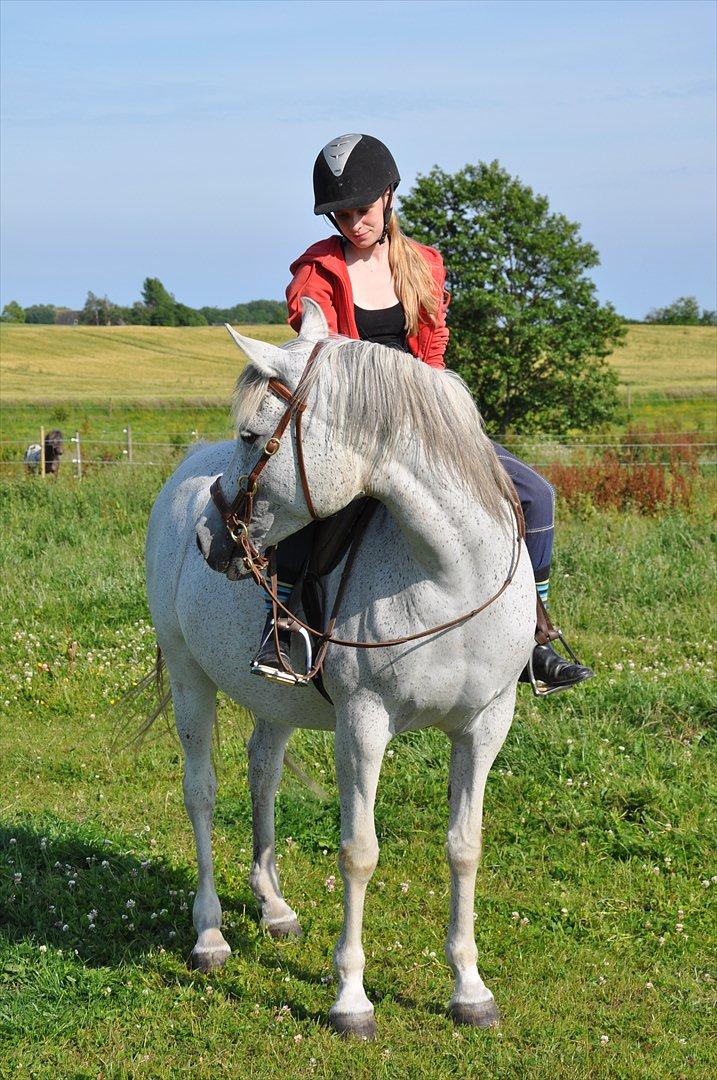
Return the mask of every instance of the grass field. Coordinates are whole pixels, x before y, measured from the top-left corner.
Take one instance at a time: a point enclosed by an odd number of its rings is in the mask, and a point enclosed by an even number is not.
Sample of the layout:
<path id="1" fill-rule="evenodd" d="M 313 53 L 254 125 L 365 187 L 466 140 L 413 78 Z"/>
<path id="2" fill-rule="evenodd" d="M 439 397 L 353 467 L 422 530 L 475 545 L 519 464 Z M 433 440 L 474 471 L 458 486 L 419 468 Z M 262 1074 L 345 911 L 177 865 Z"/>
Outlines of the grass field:
<path id="1" fill-rule="evenodd" d="M 234 704 L 221 701 L 222 746 L 216 824 L 217 878 L 232 955 L 224 972 L 208 978 L 185 969 L 193 939 L 189 911 L 196 870 L 190 827 L 182 805 L 180 752 L 169 735 L 145 745 L 139 756 L 111 750 L 118 698 L 149 666 L 154 645 L 144 595 L 141 552 L 147 515 L 162 475 L 150 470 L 109 470 L 76 484 L 67 473 L 56 484 L 20 479 L 3 484 L 2 602 L 0 724 L 0 1075 L 69 1077 L 444 1078 L 706 1078 L 714 1076 L 715 920 L 717 889 L 715 794 L 713 539 L 708 509 L 649 520 L 622 514 L 560 521 L 553 608 L 599 676 L 584 688 L 538 704 L 522 687 L 516 721 L 488 782 L 484 857 L 478 880 L 476 925 L 481 970 L 504 1015 L 500 1031 L 455 1031 L 443 1013 L 451 978 L 441 956 L 449 902 L 443 846 L 446 821 L 447 742 L 432 730 L 396 741 L 382 776 L 376 813 L 382 856 L 368 895 L 366 920 L 367 988 L 376 1006 L 380 1037 L 374 1045 L 345 1045 L 323 1023 L 332 995 L 331 951 L 341 922 L 341 885 L 326 889 L 336 870 L 337 810 L 330 736 L 301 732 L 291 749 L 332 796 L 322 804 L 289 777 L 278 799 L 278 840 L 285 893 L 300 913 L 306 936 L 301 943 L 279 946 L 261 933 L 246 880 L 251 844 L 244 746 L 250 722 Z"/>

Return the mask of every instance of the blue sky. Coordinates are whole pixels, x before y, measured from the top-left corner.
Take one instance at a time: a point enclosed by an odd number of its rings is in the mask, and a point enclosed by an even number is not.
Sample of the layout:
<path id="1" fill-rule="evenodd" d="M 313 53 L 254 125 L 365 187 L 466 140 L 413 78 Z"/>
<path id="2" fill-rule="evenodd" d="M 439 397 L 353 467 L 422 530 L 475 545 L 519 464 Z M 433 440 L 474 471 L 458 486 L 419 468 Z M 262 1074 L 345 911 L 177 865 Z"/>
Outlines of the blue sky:
<path id="1" fill-rule="evenodd" d="M 388 142 L 398 162 L 405 190 L 434 164 L 453 172 L 468 162 L 493 159 L 549 198 L 554 209 L 581 223 L 581 234 L 599 249 L 602 265 L 593 272 L 601 297 L 634 318 L 681 295 L 696 295 L 703 306 L 715 308 L 715 5 L 709 0 L 435 2 L 427 0 L 321 2 L 126 0 L 4 0 L 2 7 L 3 110 L 2 299 L 82 306 L 88 288 L 124 304 L 138 297 L 144 276 L 159 276 L 178 299 L 195 306 L 283 296 L 289 261 L 331 228 L 312 215 L 312 162 L 325 141 L 347 131 L 369 132 Z"/>

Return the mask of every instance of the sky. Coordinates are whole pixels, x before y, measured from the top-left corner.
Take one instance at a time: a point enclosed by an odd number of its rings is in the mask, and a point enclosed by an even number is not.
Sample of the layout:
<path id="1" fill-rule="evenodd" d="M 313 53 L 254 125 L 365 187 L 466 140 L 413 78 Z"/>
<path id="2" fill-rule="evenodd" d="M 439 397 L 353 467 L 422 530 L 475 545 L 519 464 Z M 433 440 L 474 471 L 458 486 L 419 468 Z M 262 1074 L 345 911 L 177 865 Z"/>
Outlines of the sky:
<path id="1" fill-rule="evenodd" d="M 311 177 L 314 158 L 326 142 L 340 134 L 365 131 L 391 147 L 403 178 L 398 195 L 435 164 L 452 173 L 468 163 L 498 159 L 504 168 L 550 200 L 551 208 L 580 223 L 581 235 L 599 251 L 602 264 L 591 273 L 600 297 L 633 319 L 682 295 L 695 295 L 703 307 L 716 308 L 715 53 L 717 6 L 710 0 L 485 0 L 309 0 L 49 0 L 2 0 L 2 172 L 0 300 L 82 307 L 88 289 L 124 305 L 140 297 L 143 278 L 156 275 L 179 300 L 195 307 L 283 297 L 290 262 L 310 244 L 332 232 L 330 224 L 314 216 Z"/>

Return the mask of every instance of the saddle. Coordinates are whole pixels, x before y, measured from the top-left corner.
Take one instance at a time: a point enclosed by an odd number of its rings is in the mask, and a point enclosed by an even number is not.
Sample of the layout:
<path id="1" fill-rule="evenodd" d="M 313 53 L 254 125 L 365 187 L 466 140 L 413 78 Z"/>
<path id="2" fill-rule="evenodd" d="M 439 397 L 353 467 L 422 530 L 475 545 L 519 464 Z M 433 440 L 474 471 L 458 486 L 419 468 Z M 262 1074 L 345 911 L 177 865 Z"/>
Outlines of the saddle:
<path id="1" fill-rule="evenodd" d="M 329 612 L 324 581 L 341 563 L 347 555 L 352 565 L 368 525 L 381 503 L 367 496 L 357 499 L 331 517 L 318 521 L 312 535 L 312 545 L 286 606 L 291 611 L 296 613 L 300 604 L 303 609 L 307 624 L 320 633 L 325 632 L 328 626 Z M 321 667 L 311 681 L 326 700 L 333 703 L 323 683 Z M 290 627 L 290 621 L 287 617 L 286 624 Z"/>

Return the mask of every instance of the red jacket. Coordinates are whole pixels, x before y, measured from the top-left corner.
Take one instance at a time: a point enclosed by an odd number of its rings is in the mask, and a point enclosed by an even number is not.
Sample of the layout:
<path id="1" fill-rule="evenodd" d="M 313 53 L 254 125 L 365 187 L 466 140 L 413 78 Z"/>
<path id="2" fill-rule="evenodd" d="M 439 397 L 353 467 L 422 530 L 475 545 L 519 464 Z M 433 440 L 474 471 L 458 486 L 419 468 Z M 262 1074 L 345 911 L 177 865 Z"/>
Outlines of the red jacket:
<path id="1" fill-rule="evenodd" d="M 340 237 L 334 236 L 314 244 L 289 267 L 293 277 L 286 291 L 289 314 L 288 322 L 298 332 L 301 322 L 301 297 L 308 296 L 319 304 L 327 320 L 330 331 L 354 339 L 360 338 L 355 320 L 353 295 Z M 433 367 L 445 368 L 444 355 L 449 336 L 445 318 L 450 295 L 445 292 L 445 271 L 441 255 L 431 247 L 417 245 L 430 267 L 436 286 L 436 295 L 440 297 L 436 326 L 428 318 L 420 320 L 417 336 L 407 336 L 407 345 L 413 355 Z"/>

